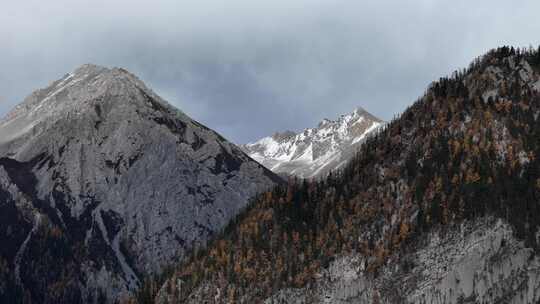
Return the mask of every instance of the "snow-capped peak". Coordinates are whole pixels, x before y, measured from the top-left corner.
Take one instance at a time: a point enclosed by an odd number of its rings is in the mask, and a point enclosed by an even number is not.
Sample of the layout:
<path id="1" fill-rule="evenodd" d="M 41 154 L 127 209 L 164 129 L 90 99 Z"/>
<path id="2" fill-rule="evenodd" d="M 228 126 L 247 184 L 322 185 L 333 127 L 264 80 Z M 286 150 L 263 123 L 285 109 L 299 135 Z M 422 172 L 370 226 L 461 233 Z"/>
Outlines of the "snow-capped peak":
<path id="1" fill-rule="evenodd" d="M 367 135 L 380 127 L 384 123 L 360 107 L 350 113 L 342 115 L 335 120 L 323 119 L 316 128 L 309 128 L 297 133 L 288 131 L 263 138 L 253 143 L 247 144 L 242 147 L 250 156 L 274 172 L 289 175 L 294 175 L 304 178 L 311 178 L 326 174 L 330 171 L 342 167 L 357 149 L 358 145 L 365 139 Z"/>

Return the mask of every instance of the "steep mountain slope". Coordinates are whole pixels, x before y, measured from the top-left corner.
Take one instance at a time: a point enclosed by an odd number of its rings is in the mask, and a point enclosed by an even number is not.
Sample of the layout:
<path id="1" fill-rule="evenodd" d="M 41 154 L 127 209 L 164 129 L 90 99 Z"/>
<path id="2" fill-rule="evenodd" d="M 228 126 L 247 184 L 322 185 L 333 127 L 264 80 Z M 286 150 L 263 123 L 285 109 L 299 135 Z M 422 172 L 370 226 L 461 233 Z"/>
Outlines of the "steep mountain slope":
<path id="1" fill-rule="evenodd" d="M 138 286 L 144 275 L 158 272 L 171 261 L 182 257 L 186 249 L 205 240 L 221 228 L 257 193 L 280 181 L 278 177 L 251 159 L 238 148 L 213 131 L 203 126 L 168 104 L 150 90 L 137 78 L 123 69 L 111 69 L 86 64 L 72 73 L 31 95 L 0 122 L 0 279 L 0 303 L 68 303 L 113 301 L 127 295 Z"/>
<path id="2" fill-rule="evenodd" d="M 355 153 L 368 135 L 382 126 L 383 122 L 361 108 L 357 108 L 351 113 L 340 117 L 334 121 L 326 119 L 320 122 L 316 128 L 309 128 L 297 134 L 291 131 L 277 133 L 270 137 L 263 138 L 253 143 L 240 146 L 247 154 L 269 169 L 276 173 L 288 176 L 292 175 L 302 178 L 310 178 L 324 176 L 331 171 L 342 167 Z"/>
<path id="3" fill-rule="evenodd" d="M 518 50 L 502 47 L 473 62 L 469 68 L 432 84 L 423 97 L 383 129 L 367 139 L 354 159 L 342 170 L 319 181 L 293 181 L 263 194 L 205 249 L 197 252 L 179 266 L 159 290 L 145 289 L 142 295 L 156 293 L 155 301 L 159 303 L 353 303 L 537 303 L 540 299 L 540 112 L 540 51 Z"/>

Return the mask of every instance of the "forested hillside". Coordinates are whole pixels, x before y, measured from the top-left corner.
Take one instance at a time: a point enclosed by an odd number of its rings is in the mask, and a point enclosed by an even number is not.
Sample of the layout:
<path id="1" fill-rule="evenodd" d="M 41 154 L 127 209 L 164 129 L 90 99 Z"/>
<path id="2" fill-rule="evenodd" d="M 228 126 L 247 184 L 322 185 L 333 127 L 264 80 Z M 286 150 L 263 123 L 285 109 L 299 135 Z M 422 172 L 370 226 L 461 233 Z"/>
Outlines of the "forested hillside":
<path id="1" fill-rule="evenodd" d="M 155 300 L 162 303 L 214 303 L 261 303 L 284 290 L 308 290 L 320 284 L 324 271 L 342 256 L 362 257 L 355 274 L 360 275 L 368 282 L 376 282 L 390 266 L 405 277 L 415 268 L 404 257 L 419 250 L 422 238 L 434 231 L 442 235 L 456 231 L 461 224 L 486 218 L 499 219 L 511 226 L 514 236 L 537 254 L 539 248 L 538 229 L 540 222 L 540 82 L 540 50 L 525 50 L 501 47 L 476 60 L 466 69 L 434 82 L 420 99 L 382 130 L 369 138 L 346 168 L 318 181 L 290 180 L 287 186 L 279 186 L 258 196 L 225 230 L 206 247 L 194 252 L 187 261 L 178 265 L 163 286 L 149 280 L 139 295 L 139 302 Z M 406 300 L 409 295 L 385 289 L 374 283 L 367 295 L 373 303 Z M 305 302 L 319 302 L 313 298 Z"/>

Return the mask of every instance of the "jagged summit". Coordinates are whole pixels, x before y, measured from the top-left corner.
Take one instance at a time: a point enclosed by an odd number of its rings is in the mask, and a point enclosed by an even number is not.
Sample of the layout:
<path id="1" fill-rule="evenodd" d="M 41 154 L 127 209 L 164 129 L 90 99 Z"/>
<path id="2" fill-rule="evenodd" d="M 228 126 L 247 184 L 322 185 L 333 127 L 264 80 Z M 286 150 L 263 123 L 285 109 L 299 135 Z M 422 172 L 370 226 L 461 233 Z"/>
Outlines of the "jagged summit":
<path id="1" fill-rule="evenodd" d="M 344 121 L 348 121 L 353 120 L 357 118 L 363 117 L 368 118 L 374 121 L 378 121 L 383 122 L 368 112 L 362 107 L 361 106 L 357 106 L 352 112 L 344 114 L 341 114 L 338 118 L 333 120 L 328 118 L 325 118 L 318 123 L 318 127 L 329 124 L 334 123 L 338 123 Z"/>
<path id="2" fill-rule="evenodd" d="M 277 141 L 279 142 L 282 141 L 287 140 L 296 135 L 295 131 L 287 130 L 282 132 L 277 132 L 272 135 L 272 138 Z"/>
<path id="3" fill-rule="evenodd" d="M 324 175 L 332 170 L 342 167 L 354 154 L 358 147 L 369 133 L 382 126 L 383 122 L 369 113 L 361 107 L 357 107 L 353 112 L 342 115 L 335 120 L 323 119 L 316 128 L 309 128 L 298 133 L 287 131 L 263 138 L 256 142 L 242 146 L 245 152 L 268 168 L 277 173 L 287 175 L 293 175 L 304 178 L 311 178 Z"/>
<path id="4" fill-rule="evenodd" d="M 362 116 L 367 117 L 373 120 L 377 120 L 381 122 L 383 121 L 381 120 L 369 112 L 361 106 L 357 106 L 353 112 L 354 113 L 358 116 Z"/>
<path id="5" fill-rule="evenodd" d="M 110 71 L 111 69 L 106 67 L 90 63 L 85 63 L 87 64 L 83 64 L 75 69 L 72 74 L 78 75 L 87 74 L 92 74 L 101 73 L 106 71 Z M 120 70 L 120 68 L 113 68 L 116 69 Z M 65 76 L 70 75 L 69 73 Z"/>

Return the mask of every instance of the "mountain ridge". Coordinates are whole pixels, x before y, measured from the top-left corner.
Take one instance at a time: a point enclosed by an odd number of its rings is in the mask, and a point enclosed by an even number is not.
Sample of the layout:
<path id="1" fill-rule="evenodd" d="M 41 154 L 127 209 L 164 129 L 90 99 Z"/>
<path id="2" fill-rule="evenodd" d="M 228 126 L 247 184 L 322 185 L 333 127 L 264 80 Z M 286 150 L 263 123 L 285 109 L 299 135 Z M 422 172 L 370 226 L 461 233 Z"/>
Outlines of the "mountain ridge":
<path id="1" fill-rule="evenodd" d="M 540 108 L 540 51 L 500 47 L 477 59 L 466 69 L 432 83 L 424 95 L 383 129 L 369 137 L 346 167 L 321 180 L 290 180 L 288 184 L 263 193 L 208 246 L 181 263 L 160 288 L 143 290 L 143 294 L 153 294 L 156 303 L 199 303 L 205 301 L 225 303 L 536 303 L 540 298 L 540 242 L 538 238 L 540 200 Z"/>

